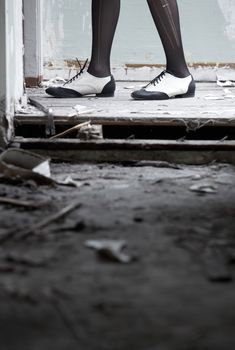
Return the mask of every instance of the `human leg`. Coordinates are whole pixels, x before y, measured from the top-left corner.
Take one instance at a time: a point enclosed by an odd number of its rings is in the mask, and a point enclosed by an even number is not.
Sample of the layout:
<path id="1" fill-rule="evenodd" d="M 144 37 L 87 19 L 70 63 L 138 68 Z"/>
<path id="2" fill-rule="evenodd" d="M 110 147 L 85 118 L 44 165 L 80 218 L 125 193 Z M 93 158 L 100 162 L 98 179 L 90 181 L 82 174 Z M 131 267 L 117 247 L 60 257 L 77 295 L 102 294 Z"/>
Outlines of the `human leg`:
<path id="1" fill-rule="evenodd" d="M 195 84 L 192 77 L 189 72 L 185 59 L 181 35 L 180 22 L 177 1 L 175 0 L 147 0 L 153 19 L 161 39 L 166 57 L 166 70 L 143 89 L 132 94 L 132 97 L 142 99 L 165 99 L 175 97 L 189 97 L 194 96 L 195 88 Z"/>
<path id="2" fill-rule="evenodd" d="M 119 16 L 120 10 L 120 0 L 93 0 L 92 3 L 92 51 L 90 64 L 88 70 L 89 73 L 97 77 L 105 77 L 111 75 L 110 64 L 110 57 L 113 40 Z"/>
<path id="3" fill-rule="evenodd" d="M 110 55 L 114 36 L 119 16 L 120 8 L 120 0 L 92 0 L 92 50 L 90 63 L 87 72 L 82 69 L 76 76 L 71 79 L 62 87 L 51 87 L 46 90 L 47 93 L 55 97 L 63 97 L 74 98 L 94 94 L 99 97 L 109 97 L 114 95 L 115 87 L 115 82 L 113 76 L 111 75 L 110 62 Z"/>

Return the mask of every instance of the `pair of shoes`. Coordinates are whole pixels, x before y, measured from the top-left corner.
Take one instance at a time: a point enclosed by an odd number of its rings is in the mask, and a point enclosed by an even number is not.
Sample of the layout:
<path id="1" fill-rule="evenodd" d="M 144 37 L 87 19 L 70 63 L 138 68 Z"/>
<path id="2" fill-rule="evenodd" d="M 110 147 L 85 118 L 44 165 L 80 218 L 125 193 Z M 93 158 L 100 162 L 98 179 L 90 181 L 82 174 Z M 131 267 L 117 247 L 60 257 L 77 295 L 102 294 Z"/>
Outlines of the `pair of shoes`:
<path id="1" fill-rule="evenodd" d="M 194 97 L 196 88 L 194 80 L 191 74 L 184 78 L 179 78 L 175 76 L 169 71 L 165 70 L 154 79 L 148 84 L 139 90 L 135 91 L 131 94 L 132 98 L 139 100 L 165 100 L 173 98 L 181 98 Z"/>
<path id="2" fill-rule="evenodd" d="M 46 89 L 46 93 L 52 96 L 60 98 L 78 98 L 89 95 L 95 95 L 98 97 L 113 97 L 115 91 L 116 85 L 113 75 L 101 78 L 93 76 L 89 73 L 84 71 L 87 61 L 86 61 L 84 65 L 76 75 L 69 80 L 62 86 L 52 86 Z"/>
<path id="3" fill-rule="evenodd" d="M 104 78 L 95 77 L 87 72 L 83 72 L 85 65 L 80 71 L 80 72 L 62 86 L 56 87 L 50 87 L 46 89 L 46 93 L 55 97 L 64 98 L 77 98 L 89 95 L 95 95 L 98 97 L 113 97 L 116 86 L 115 81 L 112 75 Z M 184 78 L 179 78 L 167 71 L 164 71 L 146 86 L 139 90 L 133 92 L 131 95 L 133 99 L 142 100 L 164 100 L 172 98 L 176 98 L 193 97 L 195 94 L 195 83 L 193 77 L 190 75 Z"/>

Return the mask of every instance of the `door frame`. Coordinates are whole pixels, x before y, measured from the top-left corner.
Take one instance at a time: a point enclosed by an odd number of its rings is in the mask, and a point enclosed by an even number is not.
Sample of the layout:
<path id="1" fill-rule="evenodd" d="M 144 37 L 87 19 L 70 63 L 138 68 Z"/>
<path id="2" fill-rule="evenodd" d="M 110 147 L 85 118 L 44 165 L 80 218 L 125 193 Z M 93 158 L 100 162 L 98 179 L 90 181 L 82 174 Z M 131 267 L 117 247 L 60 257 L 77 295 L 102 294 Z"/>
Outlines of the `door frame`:
<path id="1" fill-rule="evenodd" d="M 24 18 L 24 70 L 25 80 L 26 86 L 30 87 L 34 87 L 39 85 L 43 78 L 43 46 L 42 42 L 43 32 L 43 19 L 42 21 L 43 0 L 23 0 Z"/>
<path id="2" fill-rule="evenodd" d="M 0 55 L 0 147 L 5 148 L 14 135 L 14 123 L 13 125 L 15 111 L 23 102 L 25 94 L 24 89 L 23 64 L 23 13 L 22 0 L 0 0 L 0 48 L 1 46 Z"/>

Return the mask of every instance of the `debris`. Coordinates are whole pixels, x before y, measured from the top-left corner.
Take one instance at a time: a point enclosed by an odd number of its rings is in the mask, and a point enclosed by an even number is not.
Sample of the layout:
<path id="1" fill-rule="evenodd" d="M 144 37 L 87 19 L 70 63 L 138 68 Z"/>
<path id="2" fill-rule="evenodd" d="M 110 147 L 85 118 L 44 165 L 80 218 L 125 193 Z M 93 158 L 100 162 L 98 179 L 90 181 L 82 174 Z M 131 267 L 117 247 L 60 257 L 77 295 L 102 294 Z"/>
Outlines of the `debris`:
<path id="1" fill-rule="evenodd" d="M 136 111 L 132 111 L 129 113 L 134 114 L 145 114 L 162 115 L 167 115 L 176 116 L 180 116 L 184 114 L 184 111 L 180 110 L 169 111 L 155 110 L 140 110 Z"/>
<path id="2" fill-rule="evenodd" d="M 129 85 L 125 86 L 122 88 L 126 89 L 130 90 L 128 89 L 132 90 L 135 89 L 135 86 L 133 85 Z"/>
<path id="3" fill-rule="evenodd" d="M 55 76 L 57 77 L 51 79 L 47 81 L 43 81 L 40 85 L 40 87 L 45 88 L 51 87 L 54 86 L 62 85 L 66 83 L 66 80 L 58 76 Z"/>
<path id="4" fill-rule="evenodd" d="M 82 186 L 84 184 L 80 182 L 73 179 L 71 176 L 67 176 L 64 180 L 59 180 L 55 182 L 59 185 L 65 186 L 69 186 L 78 188 Z"/>
<path id="5" fill-rule="evenodd" d="M 215 185 L 208 183 L 198 183 L 200 184 L 195 184 L 190 187 L 190 191 L 199 193 L 200 194 L 213 194 L 217 193 L 218 187 Z"/>
<path id="6" fill-rule="evenodd" d="M 17 108 L 16 113 L 19 114 L 30 114 L 35 113 L 35 109 L 34 107 L 29 105 L 26 106 L 22 105 L 24 106 L 19 105 L 21 106 L 17 106 Z"/>
<path id="7" fill-rule="evenodd" d="M 6 253 L 2 256 L 0 257 L 2 258 L 7 262 L 13 264 L 17 264 L 22 265 L 28 267 L 36 268 L 41 267 L 45 267 L 54 256 L 36 256 L 34 251 L 34 255 L 26 253 L 22 255 L 22 253 L 10 252 L 12 253 Z"/>
<path id="8" fill-rule="evenodd" d="M 32 98 L 29 98 L 29 100 L 30 104 L 34 106 L 43 112 L 47 116 L 45 133 L 47 137 L 55 135 L 56 132 L 55 129 L 54 119 L 53 112 L 52 108 L 49 107 L 49 108 L 46 107 L 42 104 L 36 100 Z"/>
<path id="9" fill-rule="evenodd" d="M 69 213 L 74 210 L 80 207 L 82 205 L 78 202 L 73 202 L 75 203 L 70 204 L 62 209 L 57 213 L 49 216 L 43 220 L 39 222 L 24 230 L 18 231 L 20 230 L 13 230 L 0 237 L 0 244 L 2 244 L 9 240 L 15 238 L 16 236 L 18 240 L 22 240 L 26 239 L 31 235 L 35 234 L 35 232 L 40 230 L 48 226 L 52 223 L 62 218 Z"/>
<path id="10" fill-rule="evenodd" d="M 217 85 L 221 87 L 235 87 L 235 81 L 225 80 L 217 80 Z"/>
<path id="11" fill-rule="evenodd" d="M 204 96 L 204 99 L 207 100 L 224 100 L 224 97 L 220 96 L 212 95 L 208 95 Z M 204 112 L 207 113 L 209 112 Z"/>
<path id="12" fill-rule="evenodd" d="M 209 280 L 213 282 L 228 282 L 232 281 L 232 277 L 228 269 L 226 259 L 221 250 L 217 247 L 212 247 L 208 246 L 205 251 L 202 257 L 203 264 L 205 269 L 205 272 Z"/>
<path id="13" fill-rule="evenodd" d="M 73 113 L 69 114 L 69 117 L 80 116 L 78 115 L 85 114 L 89 114 L 94 112 L 96 110 L 86 107 L 88 106 L 79 105 L 75 105 L 74 107 L 73 105 L 73 109 L 76 111 Z"/>
<path id="14" fill-rule="evenodd" d="M 103 139 L 103 133 L 102 126 L 100 125 L 90 125 L 83 127 L 80 130 L 79 128 L 79 132 L 77 136 L 80 140 L 94 140 Z"/>
<path id="15" fill-rule="evenodd" d="M 12 148 L 5 151 L 0 155 L 0 178 L 16 181 L 23 180 L 34 180 L 38 184 L 44 184 L 51 185 L 55 183 L 51 176 L 50 171 L 49 160 L 36 154 L 26 151 L 20 149 L 16 149 Z"/>
<path id="16" fill-rule="evenodd" d="M 105 240 L 89 240 L 85 242 L 85 246 L 92 249 L 96 250 L 99 256 L 104 259 L 115 262 L 124 263 L 122 264 L 127 264 L 133 261 L 135 257 L 132 257 L 122 252 L 125 247 L 127 246 L 127 242 L 124 240 L 107 240 L 103 239 Z"/>
<path id="17" fill-rule="evenodd" d="M 126 162 L 127 166 L 144 167 L 151 166 L 149 167 L 164 168 L 181 169 L 183 168 L 177 164 L 166 162 L 168 161 L 152 161 L 144 160 L 142 161 L 134 161 Z"/>
<path id="18" fill-rule="evenodd" d="M 45 204 L 46 203 L 37 203 L 29 201 L 25 201 L 12 198 L 5 197 L 1 197 L 0 195 L 0 203 L 13 205 L 14 206 L 18 206 L 28 208 L 32 208 L 32 209 L 41 207 L 41 206 Z"/>
<path id="19" fill-rule="evenodd" d="M 75 131 L 80 129 L 85 126 L 89 126 L 91 122 L 90 121 L 86 121 L 88 122 L 81 123 L 74 126 L 59 134 L 55 135 L 50 138 L 50 140 L 53 140 L 60 137 L 65 136 Z"/>

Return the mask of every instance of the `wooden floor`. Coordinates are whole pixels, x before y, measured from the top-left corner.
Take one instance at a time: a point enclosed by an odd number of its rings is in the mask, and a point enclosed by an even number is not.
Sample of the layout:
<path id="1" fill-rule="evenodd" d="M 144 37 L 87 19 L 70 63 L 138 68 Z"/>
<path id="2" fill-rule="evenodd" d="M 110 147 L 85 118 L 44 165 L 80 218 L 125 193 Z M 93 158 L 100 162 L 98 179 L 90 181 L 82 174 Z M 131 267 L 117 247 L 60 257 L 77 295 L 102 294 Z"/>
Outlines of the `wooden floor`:
<path id="1" fill-rule="evenodd" d="M 113 137 L 106 137 L 98 140 L 90 139 L 84 141 L 80 137 L 60 138 L 52 140 L 46 138 L 44 125 L 47 125 L 48 119 L 45 113 L 41 112 L 32 106 L 20 111 L 16 114 L 15 121 L 17 136 L 12 145 L 37 152 L 57 160 L 74 161 L 112 161 L 155 160 L 175 162 L 189 164 L 206 164 L 216 161 L 235 164 L 235 88 L 223 88 L 214 83 L 198 83 L 195 98 L 181 99 L 175 99 L 164 101 L 136 101 L 129 98 L 132 90 L 140 87 L 140 83 L 118 82 L 115 98 L 104 98 L 88 97 L 76 99 L 61 99 L 50 97 L 41 89 L 32 89 L 28 91 L 28 95 L 47 109 L 52 109 L 56 131 L 57 135 L 60 130 L 66 130 L 73 126 L 86 121 L 91 121 L 91 124 L 105 126 L 114 130 Z M 157 137 L 141 137 L 134 139 L 127 137 L 122 137 L 118 140 L 119 133 L 118 126 L 131 126 L 152 126 L 148 129 L 157 129 Z M 34 130 L 39 129 L 41 124 L 42 134 L 37 136 L 32 136 Z M 183 130 L 183 137 L 177 135 L 177 128 Z M 25 129 L 29 130 L 27 136 L 20 132 Z M 169 136 L 169 129 L 173 130 L 173 138 Z M 162 134 L 163 128 L 168 130 Z M 213 133 L 217 133 L 221 133 L 215 137 Z M 195 138 L 196 133 L 200 138 Z M 152 128 L 153 125 L 160 128 Z"/>
<path id="2" fill-rule="evenodd" d="M 138 89 L 144 83 L 118 82 L 115 97 L 111 98 L 104 98 L 88 97 L 72 99 L 60 99 L 51 97 L 45 94 L 44 90 L 40 89 L 33 89 L 29 90 L 29 97 L 31 97 L 48 108 L 52 108 L 54 117 L 55 124 L 66 125 L 74 125 L 81 122 L 90 120 L 93 124 L 112 125 L 168 125 L 175 126 L 184 125 L 190 129 L 196 129 L 205 125 L 220 126 L 235 126 L 235 88 L 224 88 L 219 86 L 215 83 L 197 83 L 197 90 L 195 98 L 183 99 L 175 99 L 164 101 L 134 101 L 130 96 L 132 89 Z M 46 120 L 45 114 L 30 106 L 28 109 L 19 111 L 16 115 L 15 121 L 17 125 L 44 124 Z"/>

